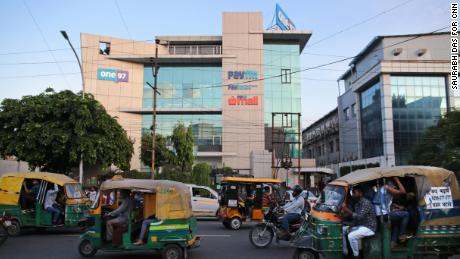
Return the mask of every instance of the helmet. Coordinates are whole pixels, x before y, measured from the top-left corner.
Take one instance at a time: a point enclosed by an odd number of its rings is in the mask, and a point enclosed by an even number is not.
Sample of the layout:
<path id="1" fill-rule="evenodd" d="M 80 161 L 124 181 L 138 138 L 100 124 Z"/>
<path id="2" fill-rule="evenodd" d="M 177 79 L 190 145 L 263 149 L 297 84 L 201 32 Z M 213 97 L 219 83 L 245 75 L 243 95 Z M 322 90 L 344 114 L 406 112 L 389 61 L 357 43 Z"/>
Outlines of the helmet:
<path id="1" fill-rule="evenodd" d="M 296 197 L 301 194 L 303 190 L 301 186 L 297 185 L 295 185 L 293 189 L 293 196 Z"/>

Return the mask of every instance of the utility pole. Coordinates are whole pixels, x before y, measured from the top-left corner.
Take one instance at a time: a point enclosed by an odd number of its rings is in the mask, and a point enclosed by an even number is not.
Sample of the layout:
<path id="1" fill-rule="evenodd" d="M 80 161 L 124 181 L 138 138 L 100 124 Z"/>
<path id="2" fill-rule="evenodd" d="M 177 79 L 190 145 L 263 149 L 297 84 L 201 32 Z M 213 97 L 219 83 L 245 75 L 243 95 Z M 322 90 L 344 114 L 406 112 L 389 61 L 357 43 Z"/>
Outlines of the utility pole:
<path id="1" fill-rule="evenodd" d="M 154 80 L 154 86 L 147 82 L 147 83 L 152 89 L 153 101 L 152 122 L 152 150 L 151 179 L 154 179 L 155 167 L 155 156 L 156 134 L 156 120 L 157 98 L 157 93 L 160 94 L 157 89 L 157 77 L 159 68 L 158 61 L 158 44 L 161 42 L 157 39 L 155 42 L 155 56 L 154 63 L 152 59 L 151 58 L 152 64 L 152 72 Z"/>
<path id="2" fill-rule="evenodd" d="M 64 38 L 69 44 L 77 60 L 80 70 L 81 74 L 82 86 L 82 99 L 85 99 L 85 95 L 84 78 L 83 69 L 79 58 L 71 42 L 70 41 L 66 31 L 61 30 L 61 34 Z M 79 181 L 82 185 L 83 183 L 83 151 L 80 152 L 82 152 L 80 157 L 79 172 Z"/>

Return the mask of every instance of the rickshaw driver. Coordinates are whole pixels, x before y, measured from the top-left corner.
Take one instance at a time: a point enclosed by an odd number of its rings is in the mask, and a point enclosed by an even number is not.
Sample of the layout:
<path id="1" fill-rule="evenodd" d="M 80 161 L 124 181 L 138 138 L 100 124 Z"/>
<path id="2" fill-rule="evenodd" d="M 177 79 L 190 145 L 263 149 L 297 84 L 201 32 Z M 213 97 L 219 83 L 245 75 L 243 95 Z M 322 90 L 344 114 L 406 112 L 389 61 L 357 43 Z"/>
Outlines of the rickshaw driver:
<path id="1" fill-rule="evenodd" d="M 120 190 L 120 202 L 121 202 L 119 206 L 116 210 L 110 212 L 103 217 L 115 217 L 115 218 L 108 220 L 106 224 L 106 238 L 107 242 L 112 240 L 113 232 L 113 225 L 118 224 L 128 223 L 128 219 L 130 214 L 133 210 L 133 202 L 130 196 L 128 191 L 124 190 Z"/>
<path id="2" fill-rule="evenodd" d="M 301 194 L 303 190 L 302 189 L 299 185 L 296 185 L 293 190 L 293 195 L 294 199 L 283 206 L 283 208 L 286 214 L 284 216 L 282 220 L 281 228 L 282 232 L 280 236 L 283 237 L 289 235 L 289 227 L 290 223 L 300 219 L 301 218 L 301 214 L 304 209 L 304 205 L 305 205 L 304 199 Z"/>
<path id="3" fill-rule="evenodd" d="M 355 258 L 359 258 L 359 246 L 362 238 L 375 235 L 377 224 L 376 216 L 374 208 L 371 202 L 367 199 L 363 197 L 363 190 L 358 186 L 352 189 L 352 197 L 354 201 L 353 211 L 345 204 L 342 209 L 344 213 L 351 215 L 353 226 L 344 226 L 343 229 L 343 253 L 348 256 L 348 250 L 347 245 L 346 238 L 347 236 L 349 241 Z"/>

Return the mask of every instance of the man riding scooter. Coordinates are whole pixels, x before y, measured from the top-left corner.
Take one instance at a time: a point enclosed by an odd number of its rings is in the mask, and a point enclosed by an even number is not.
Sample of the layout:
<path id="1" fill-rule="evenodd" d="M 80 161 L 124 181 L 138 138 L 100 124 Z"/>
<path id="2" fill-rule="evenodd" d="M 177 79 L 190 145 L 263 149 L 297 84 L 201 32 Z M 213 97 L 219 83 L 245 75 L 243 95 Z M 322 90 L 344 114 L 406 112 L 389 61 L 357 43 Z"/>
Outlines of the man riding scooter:
<path id="1" fill-rule="evenodd" d="M 299 185 L 296 185 L 293 189 L 293 199 L 287 203 L 282 207 L 284 209 L 285 213 L 284 217 L 283 217 L 281 226 L 280 237 L 281 239 L 285 238 L 289 236 L 289 225 L 292 223 L 297 221 L 301 219 L 301 215 L 305 205 L 304 203 L 304 199 L 301 194 L 303 190 L 302 189 Z"/>

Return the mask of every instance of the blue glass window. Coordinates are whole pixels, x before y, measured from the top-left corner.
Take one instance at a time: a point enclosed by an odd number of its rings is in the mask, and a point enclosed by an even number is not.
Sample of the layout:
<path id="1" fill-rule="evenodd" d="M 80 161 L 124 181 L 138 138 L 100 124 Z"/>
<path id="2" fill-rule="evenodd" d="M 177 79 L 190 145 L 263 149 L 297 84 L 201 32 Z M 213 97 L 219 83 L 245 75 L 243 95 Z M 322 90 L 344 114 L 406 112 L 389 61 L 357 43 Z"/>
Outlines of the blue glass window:
<path id="1" fill-rule="evenodd" d="M 396 161 L 396 165 L 404 165 L 410 162 L 415 147 L 423 137 L 425 130 L 429 127 L 435 125 L 441 116 L 447 111 L 446 98 L 446 90 L 445 77 L 439 76 L 391 76 L 391 86 L 393 110 L 394 137 Z"/>
<path id="2" fill-rule="evenodd" d="M 376 82 L 370 87 L 364 91 L 360 94 L 361 106 L 361 126 L 362 146 L 362 150 L 363 158 L 367 158 L 379 156 L 383 154 L 383 142 L 382 123 L 381 100 L 381 95 L 380 82 Z"/>

